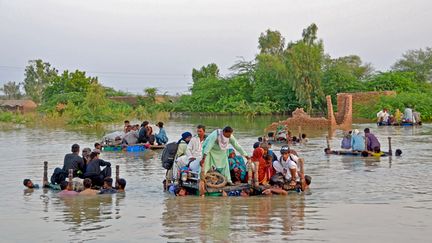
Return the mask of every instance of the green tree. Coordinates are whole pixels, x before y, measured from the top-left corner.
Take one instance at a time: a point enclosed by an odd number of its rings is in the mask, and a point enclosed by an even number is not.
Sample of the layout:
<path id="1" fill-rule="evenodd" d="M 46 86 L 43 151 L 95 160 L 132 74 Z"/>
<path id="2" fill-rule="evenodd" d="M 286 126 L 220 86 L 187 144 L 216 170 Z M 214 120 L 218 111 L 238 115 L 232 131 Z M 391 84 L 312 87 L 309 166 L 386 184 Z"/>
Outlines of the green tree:
<path id="1" fill-rule="evenodd" d="M 42 99 L 43 92 L 50 82 L 57 77 L 58 72 L 55 68 L 51 68 L 51 64 L 44 62 L 40 59 L 37 60 L 31 60 L 25 70 L 25 78 L 23 84 L 24 89 L 27 95 L 33 99 L 36 103 L 40 103 Z"/>
<path id="2" fill-rule="evenodd" d="M 20 84 L 15 82 L 9 81 L 8 83 L 4 84 L 2 88 L 0 88 L 0 91 L 2 91 L 8 99 L 20 99 L 22 96 L 20 89 Z"/>
<path id="3" fill-rule="evenodd" d="M 322 86 L 323 88 L 324 94 L 332 96 L 333 101 L 336 101 L 336 94 L 342 92 L 358 92 L 364 90 L 364 84 L 361 79 L 371 76 L 373 69 L 370 64 L 363 64 L 360 57 L 355 55 L 351 55 L 349 56 L 342 57 L 335 59 L 331 59 L 330 57 L 326 57 L 323 68 Z"/>
<path id="4" fill-rule="evenodd" d="M 317 34 L 317 26 L 314 24 L 303 30 L 302 39 L 294 43 L 290 43 L 285 53 L 285 59 L 289 72 L 292 88 L 295 92 L 300 102 L 306 105 L 306 110 L 311 113 L 314 104 L 320 104 L 323 100 L 323 95 L 321 85 L 322 71 L 321 71 L 324 59 L 324 50 L 322 40 L 317 39 L 316 32 Z"/>
<path id="5" fill-rule="evenodd" d="M 420 85 L 416 82 L 416 74 L 413 72 L 390 71 L 388 72 L 381 72 L 369 78 L 366 84 L 368 90 L 378 91 L 393 90 L 399 92 L 418 92 L 420 93 L 427 90 L 427 86 L 431 87 L 428 84 Z"/>
<path id="6" fill-rule="evenodd" d="M 157 88 L 147 88 L 143 90 L 145 91 L 144 92 L 146 97 L 146 101 L 152 104 L 155 104 L 156 102 L 157 92 L 158 92 Z"/>
<path id="7" fill-rule="evenodd" d="M 192 78 L 193 82 L 196 82 L 200 80 L 200 79 L 209 78 L 219 78 L 219 69 L 217 65 L 213 63 L 212 63 L 205 66 L 203 66 L 198 70 L 194 68 L 192 71 Z"/>
<path id="8" fill-rule="evenodd" d="M 410 50 L 403 54 L 401 59 L 398 60 L 392 67 L 393 70 L 401 71 L 414 72 L 416 75 L 416 81 L 421 82 L 432 82 L 432 48 L 428 47 L 426 49 Z"/>
<path id="9" fill-rule="evenodd" d="M 281 34 L 279 31 L 273 31 L 269 29 L 264 33 L 261 33 L 258 42 L 259 43 L 258 47 L 260 51 L 260 54 L 281 55 L 283 52 L 285 44 L 285 39 Z"/>
<path id="10" fill-rule="evenodd" d="M 96 77 L 87 77 L 85 72 L 77 70 L 74 72 L 70 72 L 66 69 L 62 74 L 62 75 L 54 77 L 49 83 L 45 89 L 43 93 L 43 100 L 46 101 L 50 99 L 55 95 L 64 94 L 75 92 L 78 93 L 82 93 L 84 97 L 86 93 L 92 83 L 97 83 L 98 81 Z"/>

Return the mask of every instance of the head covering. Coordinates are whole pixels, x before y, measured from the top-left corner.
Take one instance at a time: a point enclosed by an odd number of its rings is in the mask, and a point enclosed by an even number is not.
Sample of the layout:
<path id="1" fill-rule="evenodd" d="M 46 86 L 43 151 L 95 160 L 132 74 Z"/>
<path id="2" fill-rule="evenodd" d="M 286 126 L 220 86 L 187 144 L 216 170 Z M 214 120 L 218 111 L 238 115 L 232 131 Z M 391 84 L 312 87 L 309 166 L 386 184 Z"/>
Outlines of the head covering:
<path id="1" fill-rule="evenodd" d="M 290 149 L 288 145 L 285 145 L 281 147 L 280 151 L 281 153 L 285 153 L 289 152 Z"/>
<path id="2" fill-rule="evenodd" d="M 358 135 L 359 134 L 359 130 L 358 129 L 354 129 L 353 133 L 355 134 L 353 135 Z"/>
<path id="3" fill-rule="evenodd" d="M 185 141 L 188 145 L 189 142 L 185 140 L 186 138 L 191 137 L 192 137 L 192 134 L 189 132 L 184 132 L 183 134 L 182 132 L 181 138 L 178 142 L 178 145 L 181 141 Z"/>
<path id="4" fill-rule="evenodd" d="M 232 148 L 229 148 L 228 150 L 228 154 L 230 154 L 236 151 Z"/>
<path id="5" fill-rule="evenodd" d="M 260 142 L 255 142 L 253 145 L 254 150 L 255 149 L 259 147 L 260 146 Z"/>
<path id="6" fill-rule="evenodd" d="M 259 148 L 254 149 L 251 159 L 253 161 L 259 161 L 263 160 L 263 158 L 264 150 L 262 148 L 258 147 Z"/>

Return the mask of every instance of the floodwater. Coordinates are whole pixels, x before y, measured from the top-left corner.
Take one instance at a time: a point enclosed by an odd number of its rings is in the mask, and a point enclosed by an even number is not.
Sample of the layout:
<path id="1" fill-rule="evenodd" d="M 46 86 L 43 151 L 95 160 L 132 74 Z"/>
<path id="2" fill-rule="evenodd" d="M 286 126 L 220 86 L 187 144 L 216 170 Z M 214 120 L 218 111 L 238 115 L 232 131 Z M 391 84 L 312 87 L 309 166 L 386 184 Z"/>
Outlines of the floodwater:
<path id="1" fill-rule="evenodd" d="M 163 170 L 158 159 L 160 152 L 130 153 L 103 153 L 102 158 L 120 167 L 120 175 L 128 180 L 125 195 L 65 198 L 59 198 L 54 191 L 40 189 L 32 191 L 24 190 L 22 183 L 23 178 L 31 178 L 36 183 L 41 183 L 43 172 L 43 161 L 49 161 L 49 174 L 56 166 L 61 166 L 64 154 L 69 152 L 71 144 L 76 143 L 88 148 L 103 135 L 99 131 L 50 128 L 3 127 L 0 131 L 0 170 L 3 174 L 3 189 L 0 204 L 0 238 L 2 242 L 77 242 L 86 241 L 109 242 L 208 242 L 283 241 L 314 242 L 430 242 L 432 235 L 430 228 L 432 224 L 432 145 L 432 127 L 429 123 L 419 127 L 377 127 L 373 124 L 359 124 L 352 127 L 362 129 L 369 126 L 381 141 L 383 150 L 388 148 L 387 137 L 391 135 L 393 149 L 400 148 L 404 152 L 401 158 L 367 158 L 327 156 L 323 153 L 327 131 L 307 131 L 310 140 L 308 144 L 293 147 L 305 160 L 306 174 L 313 176 L 310 192 L 302 194 L 293 193 L 286 196 L 262 196 L 246 198 L 232 197 L 211 197 L 203 198 L 192 196 L 181 198 L 171 196 L 162 191 Z M 240 143 L 251 153 L 253 143 L 262 132 L 264 127 L 276 118 L 260 117 L 254 119 L 225 117 L 172 119 L 166 122 L 167 135 L 174 141 L 184 131 L 192 131 L 198 123 L 209 125 L 208 131 L 226 124 L 231 124 Z M 342 131 L 335 131 L 331 142 L 332 148 L 337 148 L 342 135 Z M 114 126 L 106 128 L 112 131 Z"/>

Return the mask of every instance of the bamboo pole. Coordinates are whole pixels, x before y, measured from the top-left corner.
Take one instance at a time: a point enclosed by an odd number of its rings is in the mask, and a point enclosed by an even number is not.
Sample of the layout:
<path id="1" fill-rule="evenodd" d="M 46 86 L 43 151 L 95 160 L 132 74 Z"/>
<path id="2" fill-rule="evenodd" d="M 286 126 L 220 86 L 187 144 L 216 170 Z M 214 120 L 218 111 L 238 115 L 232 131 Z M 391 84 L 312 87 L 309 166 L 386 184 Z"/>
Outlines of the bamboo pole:
<path id="1" fill-rule="evenodd" d="M 252 175 L 253 177 L 252 168 L 252 164 L 251 160 L 248 160 L 247 166 L 248 172 L 248 184 L 251 185 L 252 185 Z"/>
<path id="2" fill-rule="evenodd" d="M 392 156 L 393 155 L 392 152 L 391 141 L 391 137 L 388 137 L 388 143 L 389 151 L 389 155 Z"/>
<path id="3" fill-rule="evenodd" d="M 46 161 L 44 161 L 44 170 L 43 174 L 42 187 L 47 187 L 49 183 L 48 182 L 48 162 Z"/>
<path id="4" fill-rule="evenodd" d="M 259 166 L 259 162 L 254 162 L 255 166 L 254 181 L 254 185 L 257 189 L 259 186 L 259 180 L 258 176 Z"/>
<path id="5" fill-rule="evenodd" d="M 330 149 L 330 143 L 329 138 L 330 137 L 326 136 L 327 148 Z"/>
<path id="6" fill-rule="evenodd" d="M 73 169 L 69 169 L 68 180 L 68 184 L 67 189 L 68 191 L 72 191 L 73 189 L 73 180 L 72 182 L 73 176 Z"/>
<path id="7" fill-rule="evenodd" d="M 298 126 L 298 131 L 299 141 L 302 142 L 302 135 L 301 130 L 302 132 L 301 126 Z"/>
<path id="8" fill-rule="evenodd" d="M 118 182 L 120 178 L 119 175 L 119 165 L 116 165 L 116 172 L 115 170 L 116 176 L 115 187 L 118 188 Z"/>

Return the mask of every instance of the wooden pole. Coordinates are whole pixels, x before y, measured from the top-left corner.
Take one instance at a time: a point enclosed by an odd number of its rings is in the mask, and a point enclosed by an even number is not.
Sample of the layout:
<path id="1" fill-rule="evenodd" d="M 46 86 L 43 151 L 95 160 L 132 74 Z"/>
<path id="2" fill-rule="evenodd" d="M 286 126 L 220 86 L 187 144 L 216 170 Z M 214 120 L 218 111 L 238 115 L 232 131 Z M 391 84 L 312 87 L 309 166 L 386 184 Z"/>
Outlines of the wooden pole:
<path id="1" fill-rule="evenodd" d="M 299 163 L 300 175 L 301 183 L 302 191 L 304 191 L 306 186 L 305 178 L 304 169 L 304 160 L 303 158 L 299 158 Z"/>
<path id="2" fill-rule="evenodd" d="M 298 126 L 298 136 L 300 137 L 298 137 L 300 142 L 302 142 L 301 126 Z"/>
<path id="3" fill-rule="evenodd" d="M 330 137 L 326 136 L 327 148 L 330 149 L 330 143 L 329 138 Z"/>
<path id="4" fill-rule="evenodd" d="M 48 162 L 46 161 L 44 161 L 44 169 L 43 176 L 42 187 L 44 187 L 48 186 L 49 182 L 48 184 L 48 173 L 47 175 L 48 171 L 47 173 L 48 169 Z"/>
<path id="5" fill-rule="evenodd" d="M 259 184 L 258 172 L 259 170 L 259 162 L 254 162 L 255 166 L 254 179 L 254 186 L 258 188 Z"/>
<path id="6" fill-rule="evenodd" d="M 68 180 L 68 184 L 67 189 L 68 191 L 72 191 L 73 189 L 73 180 L 72 182 L 73 176 L 73 169 L 69 169 Z"/>
<path id="7" fill-rule="evenodd" d="M 116 173 L 115 171 L 116 175 L 115 187 L 118 188 L 118 182 L 120 178 L 119 175 L 119 165 L 116 165 Z"/>
<path id="8" fill-rule="evenodd" d="M 365 135 L 365 150 L 368 151 L 367 145 L 368 143 L 368 139 Z"/>
<path id="9" fill-rule="evenodd" d="M 389 151 L 389 155 L 392 156 L 392 152 L 391 141 L 391 137 L 388 137 L 388 141 Z"/>
<path id="10" fill-rule="evenodd" d="M 252 168 L 252 164 L 251 160 L 248 160 L 247 168 L 248 170 L 248 184 L 251 185 L 252 185 L 252 175 L 253 177 Z"/>

